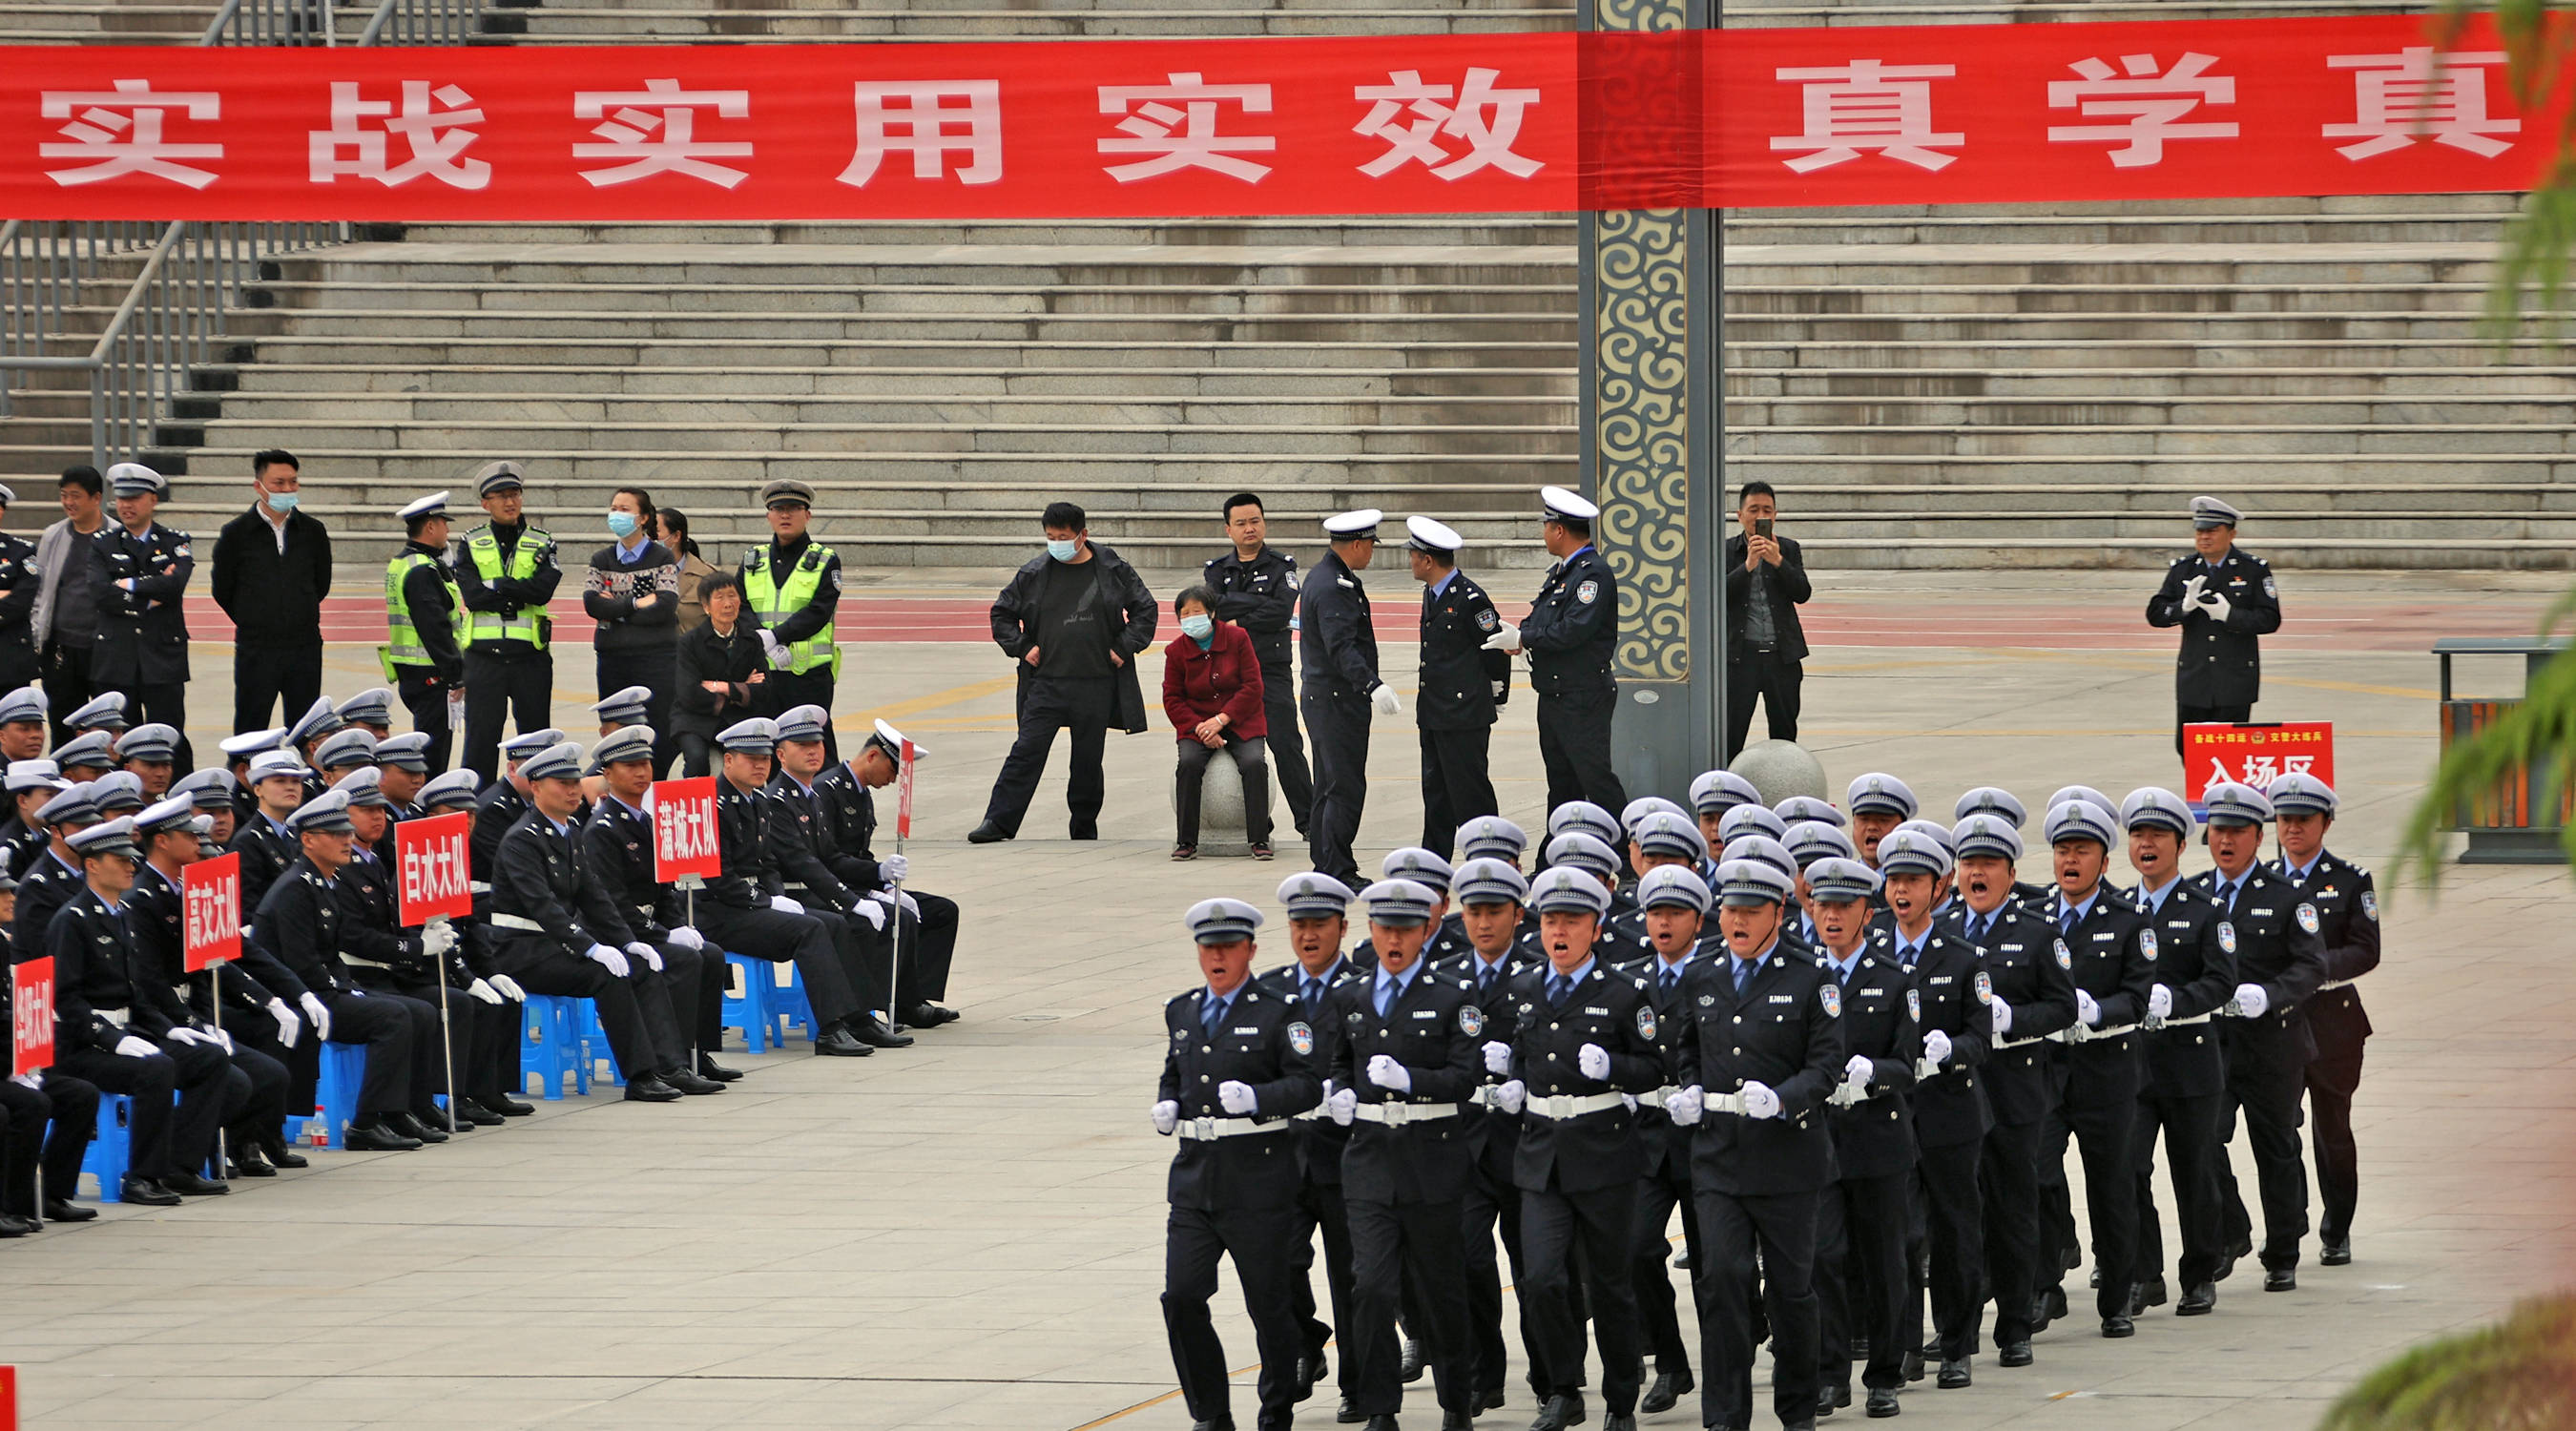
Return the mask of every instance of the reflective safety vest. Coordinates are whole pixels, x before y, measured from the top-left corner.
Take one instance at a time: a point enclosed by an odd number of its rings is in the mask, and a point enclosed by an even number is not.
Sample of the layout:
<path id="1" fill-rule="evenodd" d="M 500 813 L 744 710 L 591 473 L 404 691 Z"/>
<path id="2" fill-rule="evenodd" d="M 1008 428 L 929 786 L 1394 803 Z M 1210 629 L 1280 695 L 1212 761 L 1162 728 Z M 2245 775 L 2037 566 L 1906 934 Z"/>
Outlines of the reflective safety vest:
<path id="1" fill-rule="evenodd" d="M 834 558 L 831 549 L 811 542 L 781 587 L 769 566 L 771 547 L 765 544 L 752 552 L 743 572 L 745 599 L 765 629 L 774 629 L 788 616 L 812 603 L 820 588 L 825 567 Z M 826 623 L 817 632 L 786 646 L 789 673 L 801 675 L 829 662 L 833 678 L 837 678 L 841 659 L 831 623 Z"/>
<path id="2" fill-rule="evenodd" d="M 505 576 L 519 581 L 534 579 L 542 553 L 552 548 L 550 535 L 532 526 L 525 527 L 504 571 L 499 541 L 488 525 L 478 529 L 466 539 L 467 552 L 487 586 Z M 462 639 L 468 644 L 508 639 L 523 640 L 541 650 L 546 647 L 551 623 L 542 607 L 523 607 L 506 617 L 496 612 L 466 611 L 466 634 Z"/>
<path id="3" fill-rule="evenodd" d="M 407 576 L 423 565 L 434 569 L 447 590 L 449 609 L 448 617 L 454 636 L 460 647 L 465 638 L 466 617 L 455 575 L 441 560 L 425 553 L 407 550 L 390 561 L 386 581 L 389 641 L 378 650 L 387 681 L 399 681 L 397 666 L 428 667 L 434 664 L 418 633 L 405 593 Z"/>

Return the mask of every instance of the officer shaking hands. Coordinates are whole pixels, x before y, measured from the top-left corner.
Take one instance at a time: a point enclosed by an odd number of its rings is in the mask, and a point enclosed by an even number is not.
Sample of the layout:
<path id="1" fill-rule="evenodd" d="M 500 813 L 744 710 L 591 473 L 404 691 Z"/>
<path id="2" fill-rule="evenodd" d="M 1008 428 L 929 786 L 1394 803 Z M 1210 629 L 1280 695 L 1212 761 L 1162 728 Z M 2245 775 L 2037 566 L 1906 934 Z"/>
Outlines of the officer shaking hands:
<path id="1" fill-rule="evenodd" d="M 2219 498 L 2203 495 L 2191 501 L 2195 555 L 2175 559 L 2145 612 L 2153 628 L 2182 627 L 2183 635 L 2177 661 L 2177 754 L 2182 752 L 2182 725 L 2249 721 L 2260 692 L 2259 637 L 2278 630 L 2282 619 L 2275 581 L 2266 562 L 2234 547 L 2240 512 Z"/>

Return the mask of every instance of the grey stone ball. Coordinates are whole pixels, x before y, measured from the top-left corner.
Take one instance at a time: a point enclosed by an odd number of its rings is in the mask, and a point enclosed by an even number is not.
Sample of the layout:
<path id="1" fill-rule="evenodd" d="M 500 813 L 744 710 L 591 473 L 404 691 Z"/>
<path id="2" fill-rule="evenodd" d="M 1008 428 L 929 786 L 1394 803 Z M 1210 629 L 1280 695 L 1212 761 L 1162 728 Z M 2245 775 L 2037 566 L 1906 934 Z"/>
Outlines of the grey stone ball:
<path id="1" fill-rule="evenodd" d="M 1199 849 L 1203 856 L 1248 855 L 1250 851 L 1245 793 L 1241 773 L 1230 755 L 1219 751 L 1206 763 L 1201 790 Z M 1176 812 L 1179 797 L 1178 772 L 1176 768 L 1171 791 Z M 1269 782 L 1265 782 L 1265 795 L 1269 795 Z"/>
<path id="2" fill-rule="evenodd" d="M 1729 769 L 1751 783 L 1767 803 L 1774 805 L 1794 796 L 1829 799 L 1825 770 L 1815 756 L 1793 741 L 1767 740 L 1745 746 Z"/>

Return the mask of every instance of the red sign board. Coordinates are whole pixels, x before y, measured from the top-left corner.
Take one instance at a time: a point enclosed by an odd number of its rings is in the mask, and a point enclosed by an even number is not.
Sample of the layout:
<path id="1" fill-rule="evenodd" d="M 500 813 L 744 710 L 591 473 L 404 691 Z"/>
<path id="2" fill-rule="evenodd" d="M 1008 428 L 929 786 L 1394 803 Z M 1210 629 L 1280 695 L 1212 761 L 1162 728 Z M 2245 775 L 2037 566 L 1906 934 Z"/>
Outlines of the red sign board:
<path id="1" fill-rule="evenodd" d="M 55 1056 L 54 961 L 49 955 L 20 963 L 12 967 L 12 1075 L 28 1074 L 51 1066 Z"/>
<path id="2" fill-rule="evenodd" d="M 896 827 L 898 838 L 910 838 L 915 791 L 916 748 L 908 738 L 902 742 L 902 752 L 898 776 L 897 823 Z"/>
<path id="3" fill-rule="evenodd" d="M 186 971 L 192 973 L 241 956 L 241 874 L 239 853 L 227 853 L 219 857 L 190 864 L 182 869 L 183 921 L 183 958 Z"/>
<path id="4" fill-rule="evenodd" d="M 684 876 L 714 877 L 722 873 L 715 776 L 656 782 L 652 788 L 652 809 L 655 838 L 655 881 L 668 884 Z"/>
<path id="5" fill-rule="evenodd" d="M 2330 721 L 2262 724 L 2189 724 L 2183 728 L 2186 800 L 2198 804 L 2212 784 L 2235 782 L 2266 791 L 2275 777 L 2290 773 L 2306 773 L 2330 786 L 2334 784 L 2333 739 Z"/>
<path id="6" fill-rule="evenodd" d="M 435 916 L 465 917 L 473 912 L 470 878 L 470 814 L 461 813 L 404 821 L 395 826 L 398 872 L 398 922 L 406 926 L 421 924 Z"/>

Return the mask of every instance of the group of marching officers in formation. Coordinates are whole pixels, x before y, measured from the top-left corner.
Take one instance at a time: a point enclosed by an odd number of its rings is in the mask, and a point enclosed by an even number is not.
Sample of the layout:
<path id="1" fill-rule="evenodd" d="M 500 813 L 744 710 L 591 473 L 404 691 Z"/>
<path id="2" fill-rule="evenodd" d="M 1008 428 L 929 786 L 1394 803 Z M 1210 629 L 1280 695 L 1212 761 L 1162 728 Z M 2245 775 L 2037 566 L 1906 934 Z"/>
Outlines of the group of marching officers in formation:
<path id="1" fill-rule="evenodd" d="M 1966 1388 L 1984 1336 L 2007 1369 L 2032 1365 L 2034 1338 L 2071 1312 L 2064 1282 L 2089 1245 L 2100 1334 L 2126 1338 L 2151 1306 L 2204 1316 L 2256 1233 L 2226 1151 L 2241 1117 L 2257 1174 L 2263 1290 L 2293 1291 L 2308 1219 L 2301 1101 L 2316 1115 L 2324 1264 L 2348 1263 L 2357 1178 L 2349 1115 L 2368 1025 L 2352 983 L 2380 959 L 2372 877 L 2324 849 L 2336 794 L 2305 774 L 2208 791 L 2205 840 L 2214 868 L 2183 876 L 2194 811 L 2169 790 L 2058 790 L 2040 820 L 2051 883 L 2020 883 L 2025 807 L 2003 789 L 1970 790 L 1941 826 L 1891 774 L 1854 780 L 1843 809 L 1803 796 L 1769 807 L 1743 778 L 1713 770 L 1691 786 L 1692 811 L 1660 799 L 1556 806 L 1532 876 L 1522 829 L 1494 815 L 1464 823 L 1456 868 L 1428 848 L 1397 850 L 1363 891 L 1319 871 L 1283 883 L 1292 963 L 1256 973 L 1257 908 L 1220 897 L 1188 910 L 1204 984 L 1169 1001 L 1155 1130 L 1181 1139 L 1170 1173 L 1165 1312 L 1179 1382 L 1200 1431 L 1232 1428 L 1226 1365 L 1209 1313 L 1220 1255 L 1233 1258 L 1260 1351 L 1258 1425 L 1282 1429 L 1328 1374 L 1327 1338 L 1338 1338 L 1339 1421 L 1394 1431 L 1406 1384 L 1429 1369 L 1444 1431 L 1506 1404 L 1499 1228 L 1541 1431 L 1585 1421 L 1586 1321 L 1598 1350 L 1605 1431 L 1675 1407 L 1696 1385 L 1668 1265 L 1676 1209 L 1699 1323 L 1702 1425 L 1749 1428 L 1755 1347 L 1769 1341 L 1773 1411 L 1800 1428 L 1851 1404 L 1856 1366 L 1868 1416 L 1900 1415 L 1900 1393 L 1932 1367 L 1938 1388 Z M 2181 1240 L 2169 1285 L 2151 1174 L 2160 1132 Z M 2064 1165 L 2070 1141 L 2082 1161 L 2089 1238 L 2078 1231 Z M 1328 1324 L 1309 1278 L 1320 1229 Z M 1347 949 L 1352 903 L 1363 906 L 1366 937 Z"/>
<path id="2" fill-rule="evenodd" d="M 0 935 L 16 960 L 54 959 L 54 1066 L 0 1083 L 0 1237 L 97 1216 L 72 1200 L 103 1090 L 133 1100 L 123 1201 L 164 1206 L 304 1165 L 285 1130 L 313 1109 L 319 1043 L 362 1046 L 364 1070 L 345 1147 L 407 1151 L 534 1112 L 521 1091 L 521 1005 L 531 993 L 591 999 L 631 1102 L 720 1093 L 739 1074 L 716 1063 L 729 951 L 796 965 L 813 1012 L 816 1053 L 850 1058 L 914 1043 L 902 1026 L 932 1027 L 957 1017 L 941 1004 L 958 929 L 955 904 L 905 886 L 906 857 L 877 850 L 873 790 L 895 779 L 905 738 L 881 722 L 847 761 L 825 761 L 826 711 L 810 704 L 725 728 L 717 806 L 722 872 L 691 893 L 655 881 L 650 804 L 655 736 L 634 689 L 597 704 L 601 736 L 587 749 L 551 728 L 505 742 L 503 776 L 486 786 L 469 768 L 432 775 L 428 733 L 392 734 L 390 689 L 317 702 L 294 726 L 225 740 L 225 765 L 176 774 L 177 733 L 167 724 L 127 725 L 122 695 L 104 695 L 64 718 L 73 736 L 47 753 L 47 697 L 28 686 L 0 697 L 0 740 L 13 816 L 0 829 Z M 397 917 L 395 824 L 454 812 L 469 815 L 472 917 L 406 927 Z M 227 850 L 240 854 L 244 947 L 239 962 L 185 970 L 180 889 L 185 866 Z"/>

